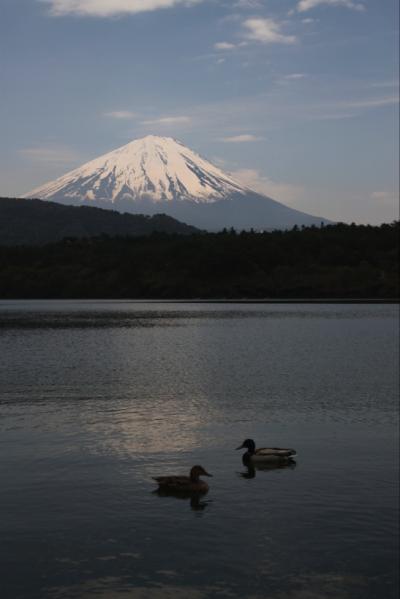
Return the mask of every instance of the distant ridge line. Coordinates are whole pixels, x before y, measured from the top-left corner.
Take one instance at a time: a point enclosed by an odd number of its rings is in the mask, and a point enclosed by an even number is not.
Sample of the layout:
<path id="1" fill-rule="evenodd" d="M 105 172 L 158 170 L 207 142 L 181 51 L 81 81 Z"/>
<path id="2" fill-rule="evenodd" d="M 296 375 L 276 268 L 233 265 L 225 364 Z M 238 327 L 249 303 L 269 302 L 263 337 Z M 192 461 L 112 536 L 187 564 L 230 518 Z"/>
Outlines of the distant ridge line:
<path id="1" fill-rule="evenodd" d="M 138 214 L 121 213 L 92 206 L 72 206 L 38 199 L 10 198 L 0 198 L 0 244 L 5 245 L 37 244 L 41 245 L 62 240 L 68 237 L 85 238 L 98 236 L 104 234 L 112 236 L 134 236 L 149 235 L 154 232 L 176 233 L 186 235 L 200 231 L 196 228 L 181 222 L 165 214 L 146 215 Z"/>

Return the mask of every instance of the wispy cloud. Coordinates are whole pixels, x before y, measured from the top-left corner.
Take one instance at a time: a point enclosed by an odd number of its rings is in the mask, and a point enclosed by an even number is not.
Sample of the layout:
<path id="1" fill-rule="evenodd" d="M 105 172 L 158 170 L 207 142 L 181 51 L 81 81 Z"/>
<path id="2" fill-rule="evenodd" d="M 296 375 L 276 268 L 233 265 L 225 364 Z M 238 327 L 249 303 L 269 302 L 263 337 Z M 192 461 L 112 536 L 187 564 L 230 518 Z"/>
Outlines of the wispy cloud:
<path id="1" fill-rule="evenodd" d="M 392 95 L 390 96 L 379 97 L 373 98 L 363 98 L 359 99 L 340 102 L 336 103 L 338 107 L 349 108 L 373 108 L 386 106 L 393 105 L 399 103 L 399 97 Z"/>
<path id="2" fill-rule="evenodd" d="M 201 2 L 204 0 L 38 0 L 41 2 L 49 5 L 51 15 L 60 17 L 70 15 L 101 17 L 108 17 L 126 14 L 134 14 L 162 9 L 170 8 L 180 5 L 189 5 Z"/>
<path id="3" fill-rule="evenodd" d="M 261 141 L 265 138 L 260 137 L 250 134 L 242 134 L 240 135 L 224 137 L 219 140 L 225 143 L 241 143 L 254 142 Z"/>
<path id="4" fill-rule="evenodd" d="M 33 162 L 60 164 L 70 164 L 77 161 L 79 159 L 79 155 L 73 150 L 67 146 L 49 145 L 43 146 L 34 146 L 20 149 L 19 154 L 25 158 Z"/>
<path id="5" fill-rule="evenodd" d="M 293 73 L 285 75 L 282 78 L 285 80 L 291 81 L 292 80 L 298 80 L 303 79 L 307 76 L 303 73 Z"/>
<path id="6" fill-rule="evenodd" d="M 301 197 L 304 192 L 304 188 L 300 186 L 288 183 L 274 181 L 271 179 L 263 175 L 256 169 L 244 169 L 246 168 L 230 172 L 235 178 L 247 187 L 253 190 L 288 204 L 295 204 L 297 200 Z"/>
<path id="7" fill-rule="evenodd" d="M 399 192 L 391 191 L 374 191 L 371 195 L 372 199 L 378 200 L 379 201 L 383 203 L 396 203 L 396 206 L 399 200 Z"/>
<path id="8" fill-rule="evenodd" d="M 369 110 L 378 109 L 396 105 L 399 101 L 398 96 L 385 96 L 383 97 L 357 98 L 350 100 L 322 101 L 319 103 L 311 103 L 303 108 L 305 118 L 312 120 L 338 120 L 356 117 Z"/>
<path id="9" fill-rule="evenodd" d="M 295 36 L 282 33 L 282 25 L 276 21 L 270 18 L 249 18 L 244 21 L 243 25 L 247 31 L 244 36 L 250 40 L 266 44 L 278 43 L 289 44 L 295 43 L 297 41 Z"/>
<path id="10" fill-rule="evenodd" d="M 374 88 L 399 88 L 399 81 L 394 79 L 392 80 L 377 81 L 369 84 L 369 87 Z"/>
<path id="11" fill-rule="evenodd" d="M 253 10 L 254 9 L 263 8 L 263 5 L 261 0 L 236 0 L 236 2 L 234 2 L 233 7 L 239 9 L 249 9 Z"/>
<path id="12" fill-rule="evenodd" d="M 298 2 L 297 9 L 300 12 L 305 12 L 315 8 L 322 5 L 329 6 L 339 6 L 359 11 L 365 11 L 365 5 L 359 2 L 355 2 L 351 0 L 301 0 Z"/>
<path id="13" fill-rule="evenodd" d="M 309 77 L 309 85 L 298 85 L 299 94 L 293 94 L 289 85 L 281 85 L 279 79 L 275 88 L 258 95 L 250 95 L 185 107 L 181 110 L 190 120 L 190 127 L 203 133 L 207 131 L 213 139 L 221 143 L 246 144 L 244 140 L 249 139 L 249 144 L 255 138 L 241 137 L 250 135 L 268 137 L 270 130 L 284 129 L 292 122 L 343 120 L 366 115 L 369 111 L 392 109 L 398 101 L 397 96 L 388 94 L 367 93 L 364 85 L 357 84 L 346 90 L 338 97 L 334 97 L 338 92 L 338 80 L 332 81 L 332 87 L 322 90 L 319 78 Z M 153 119 L 149 124 L 159 125 L 159 119 Z M 238 133 L 233 134 L 232 129 L 233 123 Z M 222 142 L 225 138 L 231 141 Z"/>
<path id="14" fill-rule="evenodd" d="M 218 42 L 214 44 L 214 48 L 217 50 L 231 50 L 235 48 L 236 46 L 235 44 L 228 42 Z"/>
<path id="15" fill-rule="evenodd" d="M 121 111 L 117 111 L 105 112 L 103 116 L 116 119 L 132 119 L 136 117 L 138 115 L 135 113 L 130 111 L 120 110 Z"/>
<path id="16" fill-rule="evenodd" d="M 185 116 L 165 116 L 167 117 L 162 117 L 154 119 L 146 120 L 141 122 L 142 125 L 163 125 L 167 126 L 182 125 L 190 124 L 192 121 L 191 117 Z"/>

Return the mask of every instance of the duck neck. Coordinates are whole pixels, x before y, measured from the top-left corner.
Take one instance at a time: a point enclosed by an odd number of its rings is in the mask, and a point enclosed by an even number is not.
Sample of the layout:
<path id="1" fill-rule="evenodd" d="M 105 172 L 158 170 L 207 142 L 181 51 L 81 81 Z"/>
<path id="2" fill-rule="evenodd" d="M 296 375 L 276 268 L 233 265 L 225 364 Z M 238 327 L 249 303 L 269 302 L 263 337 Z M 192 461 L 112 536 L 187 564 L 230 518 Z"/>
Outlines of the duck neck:
<path id="1" fill-rule="evenodd" d="M 255 443 L 249 443 L 247 446 L 247 451 L 246 453 L 250 456 L 255 454 L 256 448 Z"/>
<path id="2" fill-rule="evenodd" d="M 196 472 L 192 472 L 191 470 L 190 475 L 190 480 L 195 483 L 199 481 L 199 474 Z"/>

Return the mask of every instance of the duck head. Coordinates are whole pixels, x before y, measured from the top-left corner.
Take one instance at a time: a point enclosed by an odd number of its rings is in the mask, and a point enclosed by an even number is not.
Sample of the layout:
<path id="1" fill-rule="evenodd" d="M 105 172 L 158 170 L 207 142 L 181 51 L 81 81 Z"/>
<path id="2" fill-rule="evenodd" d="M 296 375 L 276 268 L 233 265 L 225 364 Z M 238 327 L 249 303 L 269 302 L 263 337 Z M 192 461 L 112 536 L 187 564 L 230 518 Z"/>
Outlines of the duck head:
<path id="1" fill-rule="evenodd" d="M 251 454 L 255 453 L 256 446 L 254 440 L 250 439 L 246 439 L 242 444 L 242 445 L 236 448 L 236 450 L 243 449 L 241 448 L 245 448 L 249 451 L 247 452 Z"/>
<path id="2" fill-rule="evenodd" d="M 198 480 L 200 476 L 205 476 L 212 477 L 212 475 L 207 472 L 203 467 L 199 465 L 196 465 L 191 468 L 190 475 L 191 482 L 192 481 L 198 481 Z"/>

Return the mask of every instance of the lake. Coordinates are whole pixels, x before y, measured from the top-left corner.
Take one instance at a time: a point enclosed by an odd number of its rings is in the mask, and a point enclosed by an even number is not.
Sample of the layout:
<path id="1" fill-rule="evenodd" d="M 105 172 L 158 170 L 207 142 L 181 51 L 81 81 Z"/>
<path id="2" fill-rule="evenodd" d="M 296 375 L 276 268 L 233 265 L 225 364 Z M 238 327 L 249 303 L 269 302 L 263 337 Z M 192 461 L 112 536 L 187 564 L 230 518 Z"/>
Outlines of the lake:
<path id="1" fill-rule="evenodd" d="M 344 304 L 238 304 L 89 301 L 0 301 L 0 570 L 1 599 L 87 599 L 241 598 L 262 599 L 389 599 L 397 597 L 398 469 L 398 307 L 394 305 Z M 199 499 L 155 495 L 154 475 L 187 473 L 193 464 L 200 464 L 212 474 L 209 493 Z M 258 445 L 294 447 L 298 454 L 295 464 L 285 468 L 249 471 L 241 462 L 241 452 L 234 449 L 250 436 Z"/>

